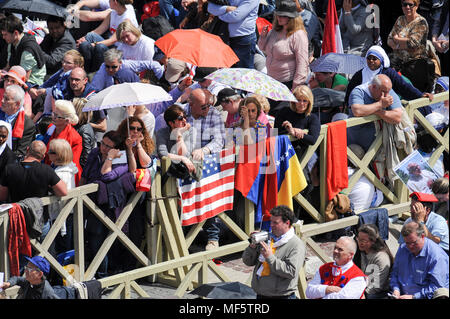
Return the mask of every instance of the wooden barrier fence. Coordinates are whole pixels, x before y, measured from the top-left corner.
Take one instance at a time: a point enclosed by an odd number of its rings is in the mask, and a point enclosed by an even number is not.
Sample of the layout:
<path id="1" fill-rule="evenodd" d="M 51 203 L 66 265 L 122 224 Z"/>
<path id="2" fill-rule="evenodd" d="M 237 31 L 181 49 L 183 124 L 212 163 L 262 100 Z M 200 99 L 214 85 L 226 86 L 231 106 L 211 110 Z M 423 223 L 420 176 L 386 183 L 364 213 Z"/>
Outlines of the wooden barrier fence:
<path id="1" fill-rule="evenodd" d="M 65 204 L 44 240 L 40 243 L 37 239 L 30 240 L 35 253 L 45 257 L 57 273 L 68 282 L 89 280 L 93 278 L 102 261 L 115 241 L 119 240 L 133 255 L 137 261 L 136 269 L 100 279 L 102 287 L 115 287 L 108 298 L 130 298 L 132 289 L 141 297 L 149 297 L 144 289 L 138 285 L 137 279 L 143 278 L 168 284 L 177 288 L 175 295 L 182 297 L 186 291 L 208 282 L 208 270 L 211 270 L 221 281 L 231 281 L 211 259 L 243 251 L 247 247 L 249 235 L 254 229 L 254 206 L 249 200 L 245 201 L 243 230 L 238 226 L 225 211 L 217 216 L 238 238 L 237 242 L 222 246 L 215 250 L 190 253 L 189 248 L 202 228 L 204 221 L 192 227 L 185 236 L 181 225 L 176 186 L 176 181 L 171 177 L 161 188 L 161 172 L 158 172 L 146 197 L 146 211 L 145 240 L 138 248 L 122 230 L 133 209 L 143 193 L 138 191 L 132 195 L 117 220 L 113 221 L 87 196 L 97 191 L 99 185 L 93 184 L 81 186 L 69 191 L 68 195 L 63 197 L 50 196 L 41 199 L 44 206 L 60 201 L 65 200 Z M 304 168 L 316 150 L 320 153 L 320 192 L 321 200 L 319 209 L 314 207 L 299 193 L 294 198 L 317 222 L 296 227 L 296 233 L 323 262 L 331 260 L 313 239 L 313 236 L 358 224 L 358 215 L 325 223 L 324 214 L 326 203 L 326 187 L 325 183 L 326 163 L 327 125 L 322 125 L 319 138 L 315 144 L 309 147 L 300 159 L 301 164 Z M 368 151 L 361 160 L 347 147 L 348 158 L 358 169 L 349 181 L 349 186 L 344 192 L 349 193 L 358 179 L 364 175 L 378 188 L 382 191 L 387 202 L 383 207 L 387 208 L 390 216 L 406 214 L 409 209 L 408 190 L 401 182 L 396 182 L 394 189 L 390 189 L 380 181 L 370 169 L 369 165 L 382 145 L 381 133 L 375 140 Z M 75 257 L 75 272 L 71 275 L 48 251 L 62 225 L 73 212 Z M 85 236 L 83 212 L 85 208 L 95 215 L 108 229 L 109 233 L 95 257 L 87 264 L 84 242 Z M 428 99 L 423 98 L 405 103 L 405 109 L 408 115 L 423 126 L 439 143 L 429 162 L 431 167 L 443 152 L 449 152 L 448 128 L 443 136 L 433 128 L 417 109 L 430 104 Z M 0 215 L 0 272 L 5 272 L 5 278 L 9 278 L 8 245 L 8 211 L 2 211 Z M 347 128 L 378 120 L 376 115 L 359 118 L 346 119 Z M 306 281 L 304 270 L 301 269 L 299 284 L 300 297 L 305 298 Z M 433 103 L 448 100 L 449 96 L 448 92 L 437 94 Z M 170 159 L 164 159 L 159 164 L 163 173 L 170 165 Z M 18 287 L 7 288 L 7 295 L 14 296 Z"/>

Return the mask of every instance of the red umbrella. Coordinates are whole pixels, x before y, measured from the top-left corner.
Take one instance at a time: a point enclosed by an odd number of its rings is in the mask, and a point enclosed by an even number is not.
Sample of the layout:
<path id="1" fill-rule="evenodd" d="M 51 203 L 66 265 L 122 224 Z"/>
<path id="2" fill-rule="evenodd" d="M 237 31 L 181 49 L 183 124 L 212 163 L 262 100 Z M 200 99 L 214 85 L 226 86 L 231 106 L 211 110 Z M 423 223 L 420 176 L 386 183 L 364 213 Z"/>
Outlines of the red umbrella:
<path id="1" fill-rule="evenodd" d="M 200 67 L 223 67 L 227 68 L 239 61 L 238 57 L 230 47 L 222 41 L 220 37 L 209 33 L 199 29 L 176 29 L 159 38 L 155 43 L 165 54 L 168 58 L 174 58 L 194 65 Z"/>

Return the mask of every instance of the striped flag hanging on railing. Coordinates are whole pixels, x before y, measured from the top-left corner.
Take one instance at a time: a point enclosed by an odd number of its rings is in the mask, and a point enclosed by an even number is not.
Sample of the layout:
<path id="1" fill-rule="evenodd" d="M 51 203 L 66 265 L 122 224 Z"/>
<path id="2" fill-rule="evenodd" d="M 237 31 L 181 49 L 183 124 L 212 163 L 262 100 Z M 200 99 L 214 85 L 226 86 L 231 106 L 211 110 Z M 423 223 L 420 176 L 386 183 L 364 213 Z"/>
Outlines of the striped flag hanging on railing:
<path id="1" fill-rule="evenodd" d="M 202 178 L 198 181 L 192 178 L 177 181 L 178 188 L 181 198 L 182 213 L 181 218 L 182 226 L 186 226 L 201 222 L 206 219 L 213 217 L 222 212 L 233 209 L 234 191 L 235 159 L 235 148 L 222 150 L 220 153 L 206 155 L 203 164 Z"/>

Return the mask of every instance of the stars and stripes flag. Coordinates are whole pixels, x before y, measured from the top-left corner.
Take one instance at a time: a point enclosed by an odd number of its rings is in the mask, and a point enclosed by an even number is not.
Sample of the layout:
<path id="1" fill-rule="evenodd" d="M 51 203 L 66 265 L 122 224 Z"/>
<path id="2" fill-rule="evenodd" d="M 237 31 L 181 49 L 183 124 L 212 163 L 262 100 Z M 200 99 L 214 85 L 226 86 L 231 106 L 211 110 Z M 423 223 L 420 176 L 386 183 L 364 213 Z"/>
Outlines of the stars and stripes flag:
<path id="1" fill-rule="evenodd" d="M 178 180 L 178 188 L 181 198 L 181 205 L 182 209 L 181 218 L 182 226 L 186 226 L 201 222 L 206 219 L 213 217 L 222 212 L 233 209 L 234 191 L 235 161 L 235 148 L 231 149 L 225 149 L 218 153 L 206 155 L 203 162 L 202 178 L 198 181 L 192 178 Z"/>

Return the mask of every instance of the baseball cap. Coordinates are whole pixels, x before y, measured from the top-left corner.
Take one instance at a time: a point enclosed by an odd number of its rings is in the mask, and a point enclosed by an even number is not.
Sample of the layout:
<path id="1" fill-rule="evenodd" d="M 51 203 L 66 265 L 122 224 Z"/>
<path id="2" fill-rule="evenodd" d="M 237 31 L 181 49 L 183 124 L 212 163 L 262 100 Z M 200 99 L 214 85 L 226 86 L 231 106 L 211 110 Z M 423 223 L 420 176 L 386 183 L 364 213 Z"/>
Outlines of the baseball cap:
<path id="1" fill-rule="evenodd" d="M 411 199 L 414 195 L 416 197 L 418 201 L 423 202 L 438 202 L 438 200 L 434 194 L 430 194 L 418 192 L 415 192 L 411 194 L 410 197 Z"/>
<path id="2" fill-rule="evenodd" d="M 171 58 L 167 61 L 165 76 L 165 78 L 167 81 L 172 83 L 177 81 L 184 72 L 187 71 L 187 67 L 186 62 L 177 59 Z"/>
<path id="3" fill-rule="evenodd" d="M 225 88 L 220 91 L 219 92 L 217 96 L 217 101 L 216 105 L 218 105 L 223 102 L 229 97 L 238 95 L 240 94 L 233 89 L 231 88 Z"/>
<path id="4" fill-rule="evenodd" d="M 48 261 L 43 257 L 41 256 L 35 256 L 31 258 L 26 256 L 25 255 L 26 260 L 27 260 L 33 264 L 41 270 L 44 274 L 48 274 L 50 270 L 50 265 Z"/>

